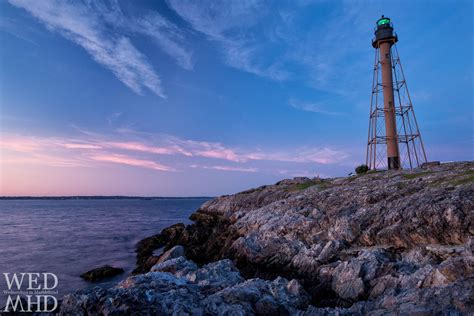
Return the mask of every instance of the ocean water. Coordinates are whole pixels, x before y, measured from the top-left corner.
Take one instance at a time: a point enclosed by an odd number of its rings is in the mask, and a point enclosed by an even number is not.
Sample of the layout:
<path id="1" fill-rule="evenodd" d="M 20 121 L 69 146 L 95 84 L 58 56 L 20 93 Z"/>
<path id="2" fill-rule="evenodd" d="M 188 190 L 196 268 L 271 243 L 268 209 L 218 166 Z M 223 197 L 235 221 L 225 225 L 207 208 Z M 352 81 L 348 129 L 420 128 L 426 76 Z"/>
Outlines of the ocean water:
<path id="1" fill-rule="evenodd" d="M 126 277 L 134 269 L 135 259 L 135 245 L 139 240 L 157 233 L 162 229 L 178 222 L 189 223 L 189 215 L 208 199 L 202 198 L 190 198 L 188 199 L 160 199 L 140 200 L 134 199 L 60 200 L 0 200 L 0 306 L 4 306 L 6 285 L 3 273 L 38 272 L 50 272 L 57 275 L 59 282 L 57 289 L 59 293 L 58 298 L 77 289 L 97 285 L 108 287 Z M 79 277 L 83 272 L 106 264 L 123 268 L 125 273 L 105 282 L 92 284 L 83 280 Z"/>

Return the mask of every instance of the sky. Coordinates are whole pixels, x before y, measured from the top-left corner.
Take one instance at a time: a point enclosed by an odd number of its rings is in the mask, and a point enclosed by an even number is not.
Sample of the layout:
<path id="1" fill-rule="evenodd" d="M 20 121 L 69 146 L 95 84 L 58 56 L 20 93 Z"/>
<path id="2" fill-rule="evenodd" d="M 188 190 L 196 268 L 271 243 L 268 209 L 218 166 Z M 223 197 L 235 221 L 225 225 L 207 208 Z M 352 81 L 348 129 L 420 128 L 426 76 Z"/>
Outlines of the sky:
<path id="1" fill-rule="evenodd" d="M 374 53 L 371 43 L 376 20 L 383 14 L 391 18 L 399 38 L 398 49 L 429 160 L 452 161 L 474 159 L 473 88 L 473 1 L 392 1 L 231 0 L 102 1 L 8 0 L 0 3 L 0 195 L 126 195 L 149 196 L 212 196 L 232 193 L 296 176 L 321 177 L 345 176 L 365 160 Z"/>

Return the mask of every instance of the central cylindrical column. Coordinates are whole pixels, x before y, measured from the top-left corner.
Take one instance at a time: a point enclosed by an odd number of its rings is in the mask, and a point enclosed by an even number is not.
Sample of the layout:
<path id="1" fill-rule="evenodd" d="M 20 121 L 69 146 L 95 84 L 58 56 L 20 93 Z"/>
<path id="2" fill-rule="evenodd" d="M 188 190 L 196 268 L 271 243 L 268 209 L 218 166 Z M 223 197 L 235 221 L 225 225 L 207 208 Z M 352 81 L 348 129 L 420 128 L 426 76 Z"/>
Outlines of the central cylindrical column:
<path id="1" fill-rule="evenodd" d="M 396 122 L 393 87 L 391 55 L 391 43 L 387 41 L 385 42 L 381 42 L 379 46 L 382 74 L 383 97 L 384 101 L 384 110 L 385 124 L 387 143 L 387 149 L 388 169 L 400 169 L 400 160 L 396 126 Z"/>

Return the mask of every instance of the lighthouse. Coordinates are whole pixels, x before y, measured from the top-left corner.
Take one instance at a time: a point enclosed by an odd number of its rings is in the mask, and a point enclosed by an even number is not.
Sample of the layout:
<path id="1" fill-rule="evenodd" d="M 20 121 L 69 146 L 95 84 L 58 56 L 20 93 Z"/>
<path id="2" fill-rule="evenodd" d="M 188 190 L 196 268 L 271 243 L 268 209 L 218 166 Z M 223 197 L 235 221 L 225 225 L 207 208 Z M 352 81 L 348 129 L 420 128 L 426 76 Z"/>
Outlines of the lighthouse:
<path id="1" fill-rule="evenodd" d="M 411 101 L 397 49 L 395 44 L 399 41 L 390 18 L 383 16 L 377 20 L 372 45 L 375 49 L 375 61 L 370 114 L 369 121 L 369 131 L 366 158 L 366 163 L 370 169 L 385 168 L 389 169 L 412 168 L 417 167 L 426 162 L 426 155 Z M 385 149 L 384 153 L 379 149 Z"/>

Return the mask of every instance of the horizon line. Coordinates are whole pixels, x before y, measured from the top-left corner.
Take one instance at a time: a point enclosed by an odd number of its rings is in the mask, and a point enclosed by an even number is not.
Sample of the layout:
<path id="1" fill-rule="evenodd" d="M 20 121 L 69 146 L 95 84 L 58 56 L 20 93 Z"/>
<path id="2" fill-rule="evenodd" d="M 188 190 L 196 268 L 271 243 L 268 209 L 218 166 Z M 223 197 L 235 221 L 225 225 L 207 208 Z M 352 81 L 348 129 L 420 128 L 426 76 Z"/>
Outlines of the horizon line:
<path id="1" fill-rule="evenodd" d="M 37 196 L 33 195 L 23 195 L 15 196 L 0 196 L 0 200 L 10 200 L 33 199 L 196 199 L 215 198 L 215 196 L 139 196 L 117 195 L 56 195 L 41 195 Z"/>

